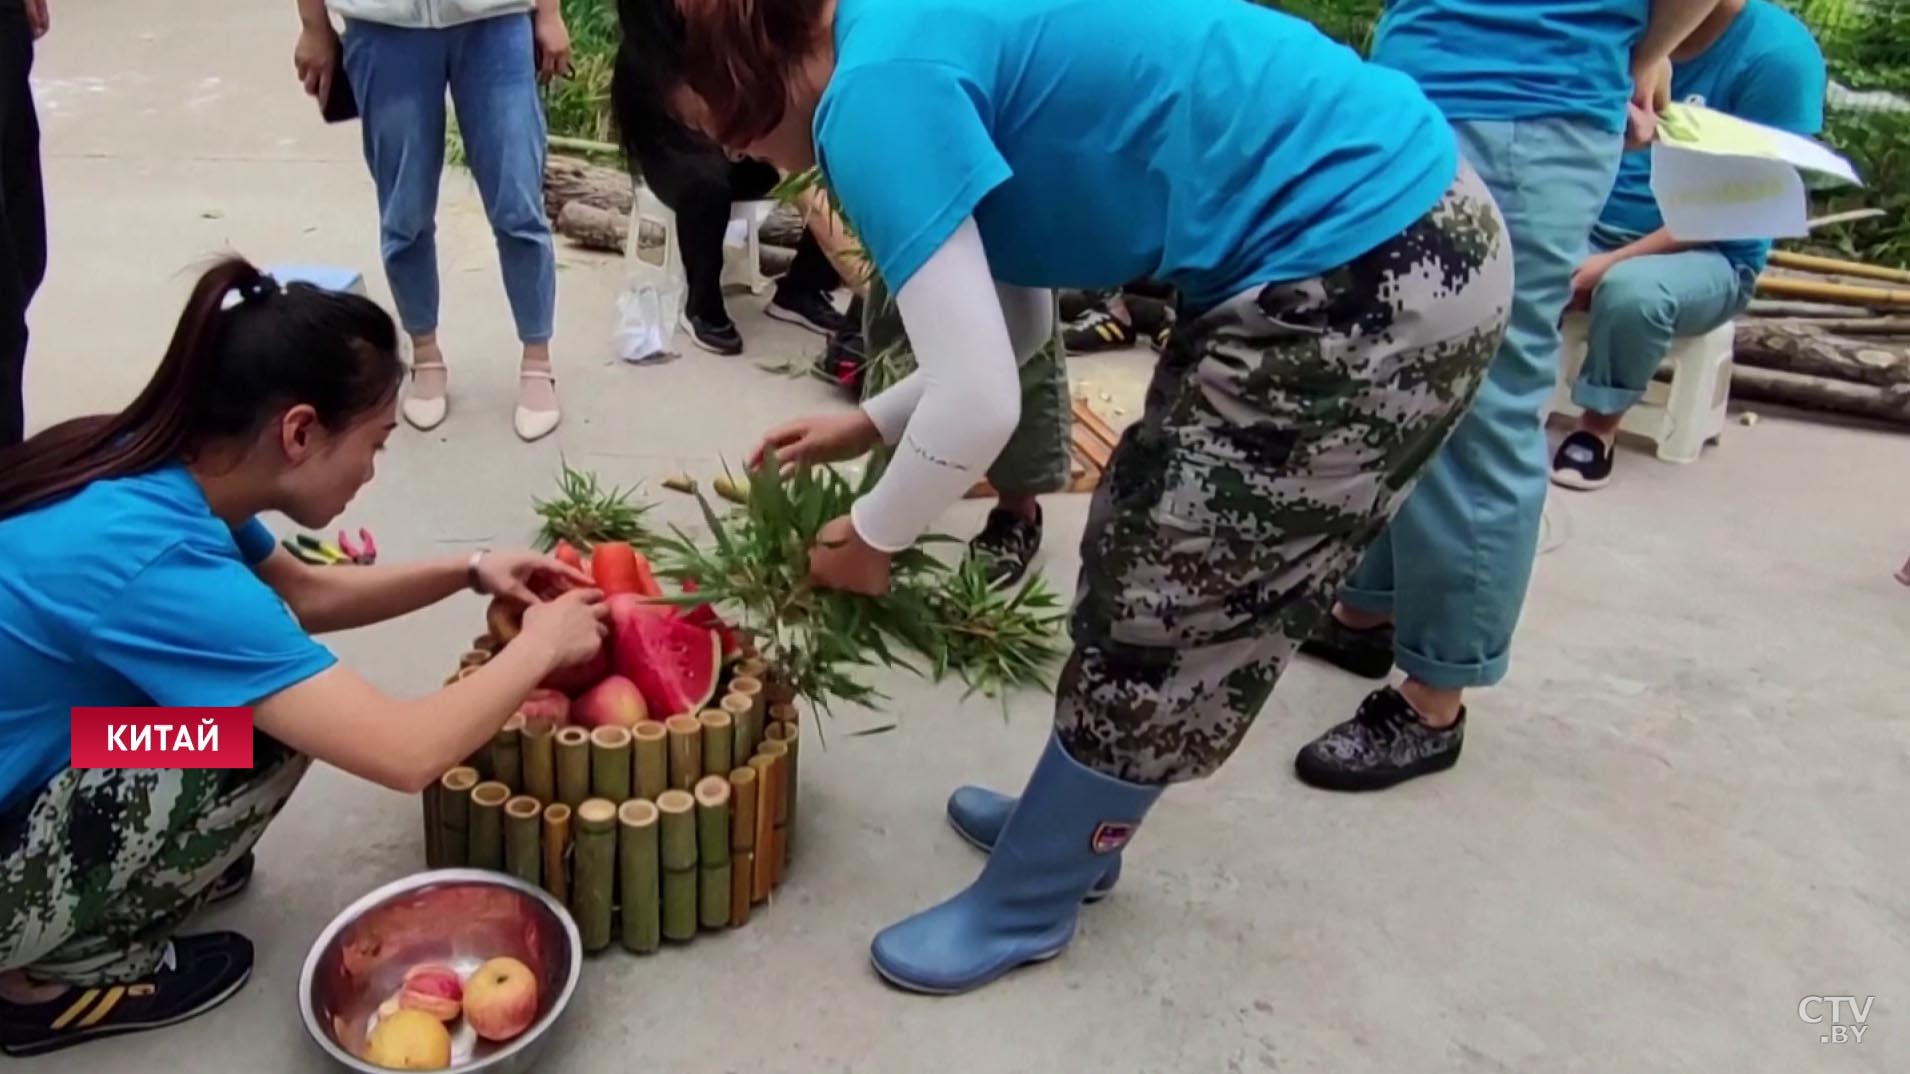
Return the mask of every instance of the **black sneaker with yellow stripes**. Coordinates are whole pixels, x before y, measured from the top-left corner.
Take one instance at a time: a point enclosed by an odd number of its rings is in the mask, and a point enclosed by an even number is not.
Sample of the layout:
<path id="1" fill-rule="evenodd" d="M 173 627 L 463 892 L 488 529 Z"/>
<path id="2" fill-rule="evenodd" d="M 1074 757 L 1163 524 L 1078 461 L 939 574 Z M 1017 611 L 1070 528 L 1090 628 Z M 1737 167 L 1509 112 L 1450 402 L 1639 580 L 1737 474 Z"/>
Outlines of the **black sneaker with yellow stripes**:
<path id="1" fill-rule="evenodd" d="M 1072 355 L 1129 348 L 1136 342 L 1135 330 L 1130 324 L 1115 317 L 1102 308 L 1095 308 L 1088 311 L 1064 328 L 1063 339 L 1066 351 Z"/>
<path id="2" fill-rule="evenodd" d="M 174 938 L 154 973 L 142 981 L 71 989 L 41 1002 L 15 1003 L 0 998 L 0 1052 L 16 1057 L 38 1056 L 94 1039 L 175 1025 L 210 1011 L 238 992 L 251 975 L 254 957 L 251 942 L 235 932 L 214 932 Z"/>

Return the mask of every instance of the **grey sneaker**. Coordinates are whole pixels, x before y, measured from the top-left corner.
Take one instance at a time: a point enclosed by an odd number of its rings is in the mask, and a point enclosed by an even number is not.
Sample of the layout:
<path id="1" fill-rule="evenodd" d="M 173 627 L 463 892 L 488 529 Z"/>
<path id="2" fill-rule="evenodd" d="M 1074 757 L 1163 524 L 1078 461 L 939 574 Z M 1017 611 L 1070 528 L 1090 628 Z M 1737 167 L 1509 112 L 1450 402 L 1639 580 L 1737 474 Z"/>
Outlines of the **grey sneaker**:
<path id="1" fill-rule="evenodd" d="M 990 584 L 996 587 L 1012 586 L 1023 577 L 1042 542 L 1042 515 L 1038 507 L 1034 521 L 1028 520 L 1013 512 L 998 508 L 990 512 L 983 531 L 970 541 L 968 556 L 982 562 Z"/>
<path id="2" fill-rule="evenodd" d="M 1396 689 L 1387 686 L 1368 695 L 1352 719 L 1337 725 L 1303 748 L 1296 757 L 1296 773 L 1303 782 L 1321 789 L 1348 791 L 1380 790 L 1425 774 L 1449 769 L 1457 762 L 1463 744 L 1465 710 L 1449 728 L 1431 728 Z"/>

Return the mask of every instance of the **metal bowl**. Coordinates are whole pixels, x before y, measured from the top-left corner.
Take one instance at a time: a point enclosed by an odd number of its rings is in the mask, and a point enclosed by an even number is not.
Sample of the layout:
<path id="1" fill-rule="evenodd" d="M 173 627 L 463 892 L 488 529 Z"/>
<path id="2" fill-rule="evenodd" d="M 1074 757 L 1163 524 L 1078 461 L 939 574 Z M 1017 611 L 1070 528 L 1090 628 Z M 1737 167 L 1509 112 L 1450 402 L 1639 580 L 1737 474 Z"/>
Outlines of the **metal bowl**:
<path id="1" fill-rule="evenodd" d="M 481 870 L 455 869 L 424 872 L 386 885 L 364 896 L 340 913 L 316 940 L 305 961 L 299 984 L 300 1012 L 309 1035 L 341 1067 L 366 1074 L 383 1074 L 384 1069 L 361 1058 L 381 1004 L 397 992 L 408 969 L 421 964 L 448 964 L 465 978 L 489 958 L 509 956 L 526 963 L 539 982 L 539 1012 L 529 1029 L 507 1043 L 480 1040 L 461 1018 L 452 1024 L 452 1070 L 465 1074 L 522 1074 L 547 1042 L 570 1001 L 579 979 L 582 949 L 578 929 L 560 904 L 545 892 L 514 877 Z"/>

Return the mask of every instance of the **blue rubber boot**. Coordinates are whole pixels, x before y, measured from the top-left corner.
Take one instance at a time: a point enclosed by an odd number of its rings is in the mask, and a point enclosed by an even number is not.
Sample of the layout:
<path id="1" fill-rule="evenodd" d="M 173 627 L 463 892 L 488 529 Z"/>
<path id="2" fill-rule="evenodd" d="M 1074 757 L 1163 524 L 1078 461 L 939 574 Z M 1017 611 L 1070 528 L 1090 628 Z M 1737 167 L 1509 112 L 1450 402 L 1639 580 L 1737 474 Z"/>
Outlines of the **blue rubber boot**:
<path id="1" fill-rule="evenodd" d="M 915 992 L 952 995 L 978 988 L 1022 965 L 1056 956 L 1071 942 L 1083 897 L 1107 871 L 1110 857 L 1121 851 L 1164 788 L 1117 781 L 1078 764 L 1052 736 L 1022 795 L 1004 825 L 979 878 L 956 896 L 880 932 L 871 944 L 874 967 L 893 984 Z"/>
<path id="2" fill-rule="evenodd" d="M 990 853 L 1016 804 L 1016 798 L 978 786 L 964 785 L 950 795 L 946 810 L 949 823 L 964 840 L 985 853 Z M 1122 857 L 1118 853 L 1112 856 L 1105 870 L 1090 889 L 1084 899 L 1086 903 L 1098 902 L 1109 894 L 1121 875 Z"/>

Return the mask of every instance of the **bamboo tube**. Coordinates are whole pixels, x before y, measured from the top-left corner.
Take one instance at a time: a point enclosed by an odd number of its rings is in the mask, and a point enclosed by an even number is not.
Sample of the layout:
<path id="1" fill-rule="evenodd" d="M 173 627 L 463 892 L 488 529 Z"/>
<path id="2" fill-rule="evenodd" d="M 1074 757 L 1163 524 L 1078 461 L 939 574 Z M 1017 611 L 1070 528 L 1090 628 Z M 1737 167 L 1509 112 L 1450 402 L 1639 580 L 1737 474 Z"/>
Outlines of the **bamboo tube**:
<path id="1" fill-rule="evenodd" d="M 760 727 L 753 727 L 750 717 L 752 705 L 747 695 L 732 693 L 725 696 L 720 703 L 721 710 L 732 718 L 732 761 L 736 764 L 743 764 L 752 756 L 760 740 Z"/>
<path id="2" fill-rule="evenodd" d="M 680 714 L 669 718 L 665 723 L 669 741 L 669 784 L 672 789 L 689 791 L 702 776 L 701 724 L 694 715 Z"/>
<path id="3" fill-rule="evenodd" d="M 632 736 L 626 728 L 619 726 L 599 727 L 590 733 L 592 769 L 591 782 L 593 795 L 618 803 L 630 798 L 632 773 Z"/>
<path id="4" fill-rule="evenodd" d="M 590 796 L 590 735 L 583 727 L 564 727 L 556 732 L 556 798 L 575 809 Z"/>
<path id="5" fill-rule="evenodd" d="M 661 795 L 656 803 L 660 812 L 659 857 L 662 874 L 662 933 L 665 938 L 681 941 L 694 938 L 698 924 L 697 875 L 697 829 L 695 821 L 695 799 L 689 792 L 673 788 Z"/>
<path id="6" fill-rule="evenodd" d="M 606 799 L 590 798 L 575 808 L 574 814 L 575 878 L 572 908 L 585 952 L 600 951 L 611 942 L 612 910 L 615 876 L 616 806 Z"/>
<path id="7" fill-rule="evenodd" d="M 1903 283 L 1910 283 L 1910 271 L 1861 262 L 1823 257 L 1781 250 L 1774 250 L 1769 253 L 1768 260 L 1770 264 L 1799 270 L 1832 273 L 1864 278 Z"/>
<path id="8" fill-rule="evenodd" d="M 1910 290 L 1893 288 L 1867 287 L 1812 280 L 1781 277 L 1764 274 L 1757 279 L 1756 289 L 1758 294 L 1782 298 L 1790 298 L 1860 305 L 1891 306 L 1910 305 Z"/>
<path id="9" fill-rule="evenodd" d="M 700 908 L 700 922 L 704 929 L 720 929 L 726 926 L 730 917 L 731 885 L 730 833 L 731 787 L 726 778 L 719 775 L 710 775 L 699 781 L 696 788 Z"/>
<path id="10" fill-rule="evenodd" d="M 789 703 L 795 701 L 795 692 L 792 686 L 782 675 L 772 672 L 770 678 L 765 681 L 765 697 L 769 704 Z"/>
<path id="11" fill-rule="evenodd" d="M 555 779 L 555 725 L 541 720 L 534 723 L 527 723 L 522 732 L 521 747 L 522 788 L 525 793 L 545 803 L 558 801 Z"/>
<path id="12" fill-rule="evenodd" d="M 772 886 L 780 886 L 787 863 L 787 826 L 789 814 L 790 783 L 789 745 L 785 742 L 771 740 L 759 747 L 759 756 L 770 756 L 774 762 L 770 770 L 772 782 L 772 794 L 765 804 L 773 803 L 775 812 L 772 827 L 771 857 L 772 861 Z"/>
<path id="13" fill-rule="evenodd" d="M 750 699 L 752 716 L 760 729 L 767 702 L 764 693 L 764 685 L 761 679 L 740 675 L 731 681 L 729 693 L 742 695 Z"/>
<path id="14" fill-rule="evenodd" d="M 541 883 L 541 852 L 540 825 L 542 806 L 538 800 L 525 794 L 508 799 L 504 806 L 504 842 L 507 871 L 535 887 Z"/>
<path id="15" fill-rule="evenodd" d="M 464 760 L 463 766 L 471 768 L 478 776 L 480 782 L 492 778 L 491 774 L 492 750 L 490 742 L 486 742 Z"/>
<path id="16" fill-rule="evenodd" d="M 667 730 L 661 722 L 645 721 L 637 725 L 634 732 L 635 771 L 636 795 L 641 798 L 654 801 L 669 787 L 668 776 Z"/>
<path id="17" fill-rule="evenodd" d="M 799 722 L 799 713 L 792 702 L 778 702 L 769 706 L 769 721 L 774 722 Z"/>
<path id="18" fill-rule="evenodd" d="M 509 787 L 498 781 L 487 781 L 476 786 L 470 793 L 469 840 L 468 863 L 473 868 L 501 870 L 503 866 L 502 806 L 512 796 Z"/>
<path id="19" fill-rule="evenodd" d="M 471 791 L 479 781 L 477 772 L 470 767 L 460 766 L 447 771 L 440 779 L 437 807 L 438 820 L 440 825 L 439 843 L 442 867 L 449 868 L 463 867 L 469 862 L 469 819 Z"/>
<path id="20" fill-rule="evenodd" d="M 751 898 L 753 903 L 760 903 L 768 899 L 773 877 L 774 817 L 775 813 L 773 784 L 777 768 L 774 757 L 759 753 L 749 761 L 749 766 L 756 771 L 757 805 L 752 845 L 754 857 L 752 866 Z"/>
<path id="21" fill-rule="evenodd" d="M 473 648 L 461 654 L 459 660 L 459 665 L 461 669 L 466 667 L 481 666 L 491 658 L 492 653 L 486 650 Z"/>
<path id="22" fill-rule="evenodd" d="M 506 785 L 515 793 L 522 789 L 521 747 L 522 731 L 526 720 L 520 713 L 513 713 L 499 730 L 492 744 L 492 779 Z"/>
<path id="23" fill-rule="evenodd" d="M 702 770 L 707 773 L 720 775 L 732 769 L 733 747 L 733 721 L 729 714 L 720 709 L 709 709 L 703 711 L 699 716 L 703 749 Z"/>
<path id="24" fill-rule="evenodd" d="M 568 905 L 568 868 L 566 860 L 570 842 L 571 807 L 560 802 L 552 802 L 543 809 L 542 853 L 543 857 L 542 881 L 545 891 L 561 904 Z"/>
<path id="25" fill-rule="evenodd" d="M 737 676 L 751 678 L 761 682 L 766 678 L 769 669 L 767 663 L 759 657 L 751 656 L 743 660 L 737 667 Z"/>
<path id="26" fill-rule="evenodd" d="M 439 869 L 445 867 L 442 845 L 442 829 L 438 802 L 440 785 L 435 782 L 423 789 L 420 795 L 424 824 L 425 861 L 427 869 Z"/>
<path id="27" fill-rule="evenodd" d="M 633 798 L 618 808 L 619 842 L 618 850 L 622 943 L 627 949 L 639 954 L 657 951 L 661 942 L 660 872 L 658 831 L 659 811 L 653 802 Z"/>
<path id="28" fill-rule="evenodd" d="M 749 917 L 752 898 L 755 834 L 758 793 L 758 771 L 754 768 L 746 766 L 733 770 L 728 777 L 732 788 L 730 846 L 731 874 L 729 923 L 733 927 L 744 925 Z"/>
<path id="29" fill-rule="evenodd" d="M 787 748 L 787 767 L 785 785 L 783 792 L 786 814 L 786 842 L 792 842 L 796 826 L 797 806 L 799 795 L 799 762 L 800 722 L 779 720 L 772 723 L 766 733 L 770 741 L 779 742 Z"/>

